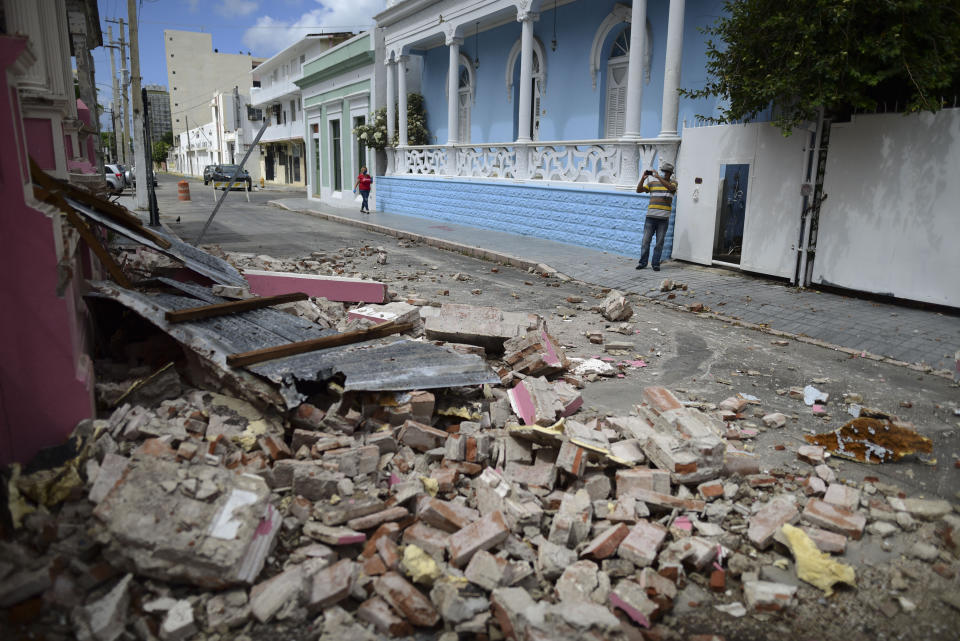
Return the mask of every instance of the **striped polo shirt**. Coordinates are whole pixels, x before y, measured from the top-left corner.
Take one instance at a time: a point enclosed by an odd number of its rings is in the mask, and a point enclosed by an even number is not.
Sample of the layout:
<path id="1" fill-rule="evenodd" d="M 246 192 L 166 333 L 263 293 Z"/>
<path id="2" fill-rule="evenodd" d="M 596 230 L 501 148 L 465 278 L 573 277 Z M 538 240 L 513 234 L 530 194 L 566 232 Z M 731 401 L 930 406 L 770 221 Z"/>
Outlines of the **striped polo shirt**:
<path id="1" fill-rule="evenodd" d="M 674 194 L 663 185 L 656 177 L 652 177 L 646 186 L 651 195 L 648 207 L 647 217 L 654 218 L 669 218 L 671 212 Z M 677 182 L 670 180 L 669 183 L 675 192 L 677 184 Z"/>

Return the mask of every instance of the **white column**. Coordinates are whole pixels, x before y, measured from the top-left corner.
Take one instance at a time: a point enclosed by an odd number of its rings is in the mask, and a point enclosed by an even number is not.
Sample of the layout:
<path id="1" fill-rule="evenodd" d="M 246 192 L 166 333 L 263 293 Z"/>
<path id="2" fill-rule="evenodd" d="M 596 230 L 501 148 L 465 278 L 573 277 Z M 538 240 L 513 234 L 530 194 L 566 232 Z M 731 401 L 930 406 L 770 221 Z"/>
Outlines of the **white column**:
<path id="1" fill-rule="evenodd" d="M 531 142 L 531 120 L 533 69 L 533 22 L 539 17 L 534 13 L 527 11 L 517 13 L 522 26 L 519 90 L 518 111 L 518 135 L 517 142 Z"/>
<path id="2" fill-rule="evenodd" d="M 395 107 L 396 94 L 395 85 L 395 80 L 396 62 L 389 59 L 386 63 L 386 101 L 387 129 L 388 141 L 392 142 L 395 132 L 395 120 L 396 116 Z"/>
<path id="3" fill-rule="evenodd" d="M 407 56 L 399 56 L 397 67 L 397 80 L 399 97 L 399 103 L 398 107 L 399 113 L 399 147 L 405 147 L 408 143 L 408 126 L 406 74 L 406 66 Z"/>
<path id="4" fill-rule="evenodd" d="M 660 136 L 676 136 L 679 106 L 679 96 L 678 91 L 680 84 L 683 41 L 683 29 L 685 6 L 685 0 L 670 0 L 668 19 L 662 114 L 662 122 Z"/>
<path id="5" fill-rule="evenodd" d="M 459 88 L 459 61 L 461 38 L 447 35 L 446 43 L 449 47 L 448 88 L 448 145 L 453 145 L 457 143 L 459 126 L 458 119 L 459 113 L 458 94 Z"/>
<path id="6" fill-rule="evenodd" d="M 387 128 L 388 143 L 385 149 L 387 158 L 386 175 L 393 175 L 395 172 L 395 151 L 392 145 L 395 129 L 394 121 L 395 119 L 395 101 L 396 97 L 395 84 L 395 75 L 396 62 L 392 60 L 387 60 L 386 65 L 386 106 Z"/>
<path id="7" fill-rule="evenodd" d="M 641 139 L 641 132 L 642 99 L 643 81 L 643 60 L 646 47 L 646 10 L 647 0 L 634 0 L 632 8 L 630 46 L 628 68 L 628 80 L 625 116 L 624 139 Z"/>

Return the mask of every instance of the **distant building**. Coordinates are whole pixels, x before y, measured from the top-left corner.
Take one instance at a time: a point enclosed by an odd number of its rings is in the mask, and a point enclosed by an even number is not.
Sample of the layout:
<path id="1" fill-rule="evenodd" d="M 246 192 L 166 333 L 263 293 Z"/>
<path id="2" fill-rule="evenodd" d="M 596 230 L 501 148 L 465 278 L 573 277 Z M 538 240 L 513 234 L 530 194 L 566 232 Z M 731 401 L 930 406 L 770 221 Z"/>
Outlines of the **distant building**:
<path id="1" fill-rule="evenodd" d="M 240 92 L 248 95 L 252 86 L 251 71 L 263 61 L 248 54 L 234 54 L 220 53 L 212 47 L 212 34 L 174 30 L 164 30 L 164 39 L 167 68 L 172 130 L 175 137 L 186 130 L 211 122 L 210 99 L 219 92 L 232 92 L 236 86 Z"/>
<path id="2" fill-rule="evenodd" d="M 258 111 L 250 108 L 248 97 L 238 92 L 216 92 L 206 105 L 209 111 L 208 122 L 177 135 L 172 158 L 174 171 L 195 176 L 202 176 L 204 168 L 209 165 L 220 165 L 239 164 L 250 147 L 261 124 Z M 259 150 L 254 148 L 245 166 L 254 182 L 259 183 L 260 173 Z"/>
<path id="3" fill-rule="evenodd" d="M 251 74 L 252 83 L 251 98 L 252 106 L 263 111 L 263 117 L 271 123 L 260 140 L 261 173 L 266 183 L 275 184 L 307 186 L 307 165 L 304 141 L 305 129 L 300 89 L 294 82 L 300 78 L 303 65 L 339 43 L 352 37 L 353 33 L 334 33 L 318 35 L 308 35 L 261 64 Z"/>
<path id="4" fill-rule="evenodd" d="M 148 85 L 145 87 L 147 94 L 148 110 L 151 127 L 151 138 L 153 142 L 160 141 L 164 135 L 172 131 L 170 97 L 167 88 L 161 85 Z"/>

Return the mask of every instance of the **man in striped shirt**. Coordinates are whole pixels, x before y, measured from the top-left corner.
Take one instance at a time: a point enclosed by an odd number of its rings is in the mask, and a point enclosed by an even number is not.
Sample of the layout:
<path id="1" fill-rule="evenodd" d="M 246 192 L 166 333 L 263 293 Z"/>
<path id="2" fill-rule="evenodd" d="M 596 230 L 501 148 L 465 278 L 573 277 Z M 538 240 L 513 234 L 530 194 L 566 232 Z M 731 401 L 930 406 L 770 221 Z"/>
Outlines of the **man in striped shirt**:
<path id="1" fill-rule="evenodd" d="M 677 183 L 672 178 L 674 167 L 670 162 L 662 162 L 660 168 L 662 174 L 652 170 L 645 170 L 636 190 L 639 193 L 651 193 L 645 221 L 641 255 L 636 269 L 644 269 L 647 264 L 652 236 L 656 235 L 657 241 L 653 251 L 652 260 L 652 267 L 654 271 L 659 271 L 662 252 L 672 207 L 673 199 L 677 189 Z M 645 184 L 650 177 L 654 178 L 649 185 Z"/>

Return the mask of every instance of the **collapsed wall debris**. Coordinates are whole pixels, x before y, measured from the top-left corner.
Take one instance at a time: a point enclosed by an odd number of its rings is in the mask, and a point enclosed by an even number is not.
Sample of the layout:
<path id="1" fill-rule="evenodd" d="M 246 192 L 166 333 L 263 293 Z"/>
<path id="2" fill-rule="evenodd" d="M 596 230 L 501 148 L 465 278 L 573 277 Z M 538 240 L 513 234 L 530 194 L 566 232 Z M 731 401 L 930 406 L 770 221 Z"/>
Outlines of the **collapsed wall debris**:
<path id="1" fill-rule="evenodd" d="M 664 387 L 647 386 L 629 416 L 586 413 L 580 391 L 586 381 L 570 371 L 589 362 L 569 359 L 540 316 L 463 305 L 445 306 L 431 314 L 408 302 L 347 308 L 314 298 L 287 303 L 289 312 L 269 307 L 176 322 L 177 313 L 246 298 L 250 288 L 216 289 L 159 277 L 137 289 L 95 282 L 90 302 L 123 307 L 167 340 L 135 345 L 166 364 L 99 384 L 110 414 L 78 425 L 73 443 L 48 464 L 12 471 L 7 508 L 18 515 L 13 541 L 0 543 L 0 608 L 7 624 L 51 626 L 61 637 L 104 640 L 137 634 L 140 638 L 185 639 L 195 635 L 369 639 L 429 632 L 517 640 L 637 637 L 637 628 L 668 639 L 663 622 L 695 600 L 728 616 L 790 616 L 801 601 L 856 587 L 856 572 L 833 557 L 864 536 L 880 545 L 901 533 L 918 539 L 909 554 L 936 569 L 936 581 L 956 578 L 958 550 L 952 535 L 960 523 L 950 502 L 908 498 L 898 487 L 875 480 L 857 484 L 840 481 L 825 449 L 803 445 L 796 449 L 798 471 L 764 468 L 744 443 L 758 431 L 738 422 L 755 398 L 738 395 L 714 405 L 683 401 Z M 359 332 L 400 322 L 409 329 L 403 339 L 389 336 L 234 367 L 230 356 Z M 628 319 L 626 299 L 612 292 L 602 311 L 613 319 Z M 215 376 L 218 393 L 204 390 L 195 367 Z M 592 358 L 590 376 L 615 362 Z"/>

